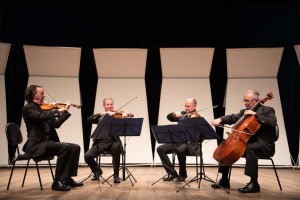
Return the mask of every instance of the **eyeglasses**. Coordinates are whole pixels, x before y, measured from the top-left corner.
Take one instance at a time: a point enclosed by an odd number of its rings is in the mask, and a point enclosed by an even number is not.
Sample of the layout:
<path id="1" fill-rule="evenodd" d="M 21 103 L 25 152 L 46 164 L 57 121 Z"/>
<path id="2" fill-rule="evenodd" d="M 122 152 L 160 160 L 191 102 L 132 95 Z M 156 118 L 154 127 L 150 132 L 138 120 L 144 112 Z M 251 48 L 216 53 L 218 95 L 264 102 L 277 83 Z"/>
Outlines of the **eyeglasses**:
<path id="1" fill-rule="evenodd" d="M 247 103 L 249 103 L 253 101 L 254 100 L 256 99 L 246 100 L 248 99 L 243 99 L 242 102 Z"/>

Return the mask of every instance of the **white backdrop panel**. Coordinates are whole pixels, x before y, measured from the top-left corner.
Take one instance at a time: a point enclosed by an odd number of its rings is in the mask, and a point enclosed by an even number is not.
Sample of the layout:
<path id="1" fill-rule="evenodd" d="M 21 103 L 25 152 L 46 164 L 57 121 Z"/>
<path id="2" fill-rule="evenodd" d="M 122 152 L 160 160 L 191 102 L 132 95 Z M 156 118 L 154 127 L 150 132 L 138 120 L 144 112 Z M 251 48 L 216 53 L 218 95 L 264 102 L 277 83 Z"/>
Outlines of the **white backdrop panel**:
<path id="1" fill-rule="evenodd" d="M 30 76 L 38 76 L 71 77 L 78 77 L 79 75 L 81 48 L 59 47 L 36 46 L 32 46 L 24 45 L 24 50 L 26 58 L 28 69 Z"/>
<path id="2" fill-rule="evenodd" d="M 80 94 L 79 87 L 78 78 L 53 77 L 29 77 L 28 85 L 36 84 L 43 86 L 45 90 L 56 102 L 60 102 L 64 103 L 66 101 L 70 101 L 74 104 L 80 105 Z M 79 164 L 84 164 L 84 157 L 83 138 L 82 127 L 81 110 L 74 107 L 70 107 L 69 111 L 72 115 L 70 117 L 57 131 L 59 137 L 61 142 L 72 143 L 78 144 L 81 148 Z M 26 127 L 24 122 L 22 118 L 21 128 L 24 140 L 22 146 L 25 142 L 27 137 Z M 49 98 L 45 98 L 45 102 L 46 101 L 50 102 Z"/>
<path id="3" fill-rule="evenodd" d="M 114 100 L 114 108 L 119 109 L 131 100 L 134 99 L 131 103 L 128 104 L 120 110 L 123 110 L 134 114 L 134 118 L 144 118 L 143 122 L 141 135 L 139 136 L 126 137 L 126 163 L 128 164 L 132 163 L 141 164 L 152 164 L 152 160 L 151 139 L 150 134 L 148 113 L 146 93 L 145 87 L 145 83 L 144 79 L 114 79 L 102 78 L 98 80 L 97 94 L 94 113 L 99 113 L 104 111 L 103 104 L 103 99 L 106 97 L 112 97 Z M 111 158 L 103 158 L 102 162 L 105 163 L 111 164 Z M 91 134 L 96 127 L 93 123 L 92 130 Z M 125 137 L 121 136 L 122 142 L 124 146 L 124 138 Z M 136 99 L 133 98 L 137 97 Z"/>
<path id="4" fill-rule="evenodd" d="M 0 75 L 4 75 L 6 67 L 9 54 L 10 46 L 12 45 L 5 43 L 1 43 L 0 41 L 0 53 L 1 51 L 0 56 Z"/>
<path id="5" fill-rule="evenodd" d="M 159 115 L 158 124 L 159 125 L 177 124 L 177 122 L 171 122 L 166 118 L 169 113 L 177 111 L 184 111 L 185 100 L 188 98 L 193 97 L 197 99 L 197 111 L 205 108 L 212 107 L 212 103 L 210 85 L 209 79 L 168 79 L 164 78 L 162 82 L 162 89 L 161 94 Z M 202 147 L 203 153 L 203 162 L 206 164 L 216 164 L 216 162 L 213 158 L 213 152 L 217 147 L 217 140 L 205 140 Z M 199 112 L 202 117 L 204 117 L 209 124 L 213 119 L 213 109 L 207 109 Z M 157 146 L 161 144 L 156 143 L 154 162 L 156 164 L 161 164 L 161 161 L 156 151 Z M 195 164 L 195 157 L 190 157 L 190 155 L 187 159 L 187 164 Z M 177 164 L 178 162 L 176 157 Z"/>
<path id="6" fill-rule="evenodd" d="M 8 145 L 5 131 L 5 127 L 7 122 L 6 101 L 5 88 L 5 80 L 4 75 L 0 75 L 0 123 L 1 131 L 0 138 L 1 142 L 0 149 L 1 156 L 0 157 L 0 166 L 9 164 L 8 163 Z"/>
<path id="7" fill-rule="evenodd" d="M 300 65 L 300 46 L 300 45 L 295 45 L 294 47 L 297 55 L 298 61 Z M 299 161 L 300 155 L 300 148 L 299 146 L 298 160 L 297 160 L 293 162 L 297 163 L 298 167 L 300 165 Z M 300 131 L 299 134 L 300 136 Z M 299 143 L 300 145 L 300 140 Z M 300 66 L 299 64 L 298 67 L 299 66 Z"/>
<path id="8" fill-rule="evenodd" d="M 163 66 L 162 70 L 162 74 L 164 78 L 170 77 L 189 78 L 195 78 L 197 77 L 206 78 L 210 76 L 211 65 L 214 52 L 214 48 L 160 48 L 161 60 L 161 65 Z"/>
<path id="9" fill-rule="evenodd" d="M 277 75 L 282 55 L 283 48 L 252 48 L 250 49 L 246 48 L 244 49 L 227 49 L 227 58 L 228 78 L 251 78 L 249 77 L 256 78 L 277 77 Z"/>
<path id="10" fill-rule="evenodd" d="M 0 166 L 9 164 L 8 163 L 8 147 L 6 135 L 5 131 L 5 127 L 7 122 L 6 100 L 5 87 L 5 79 L 4 75 L 7 63 L 10 48 L 10 44 L 2 43 L 0 43 L 0 93 L 0 125 L 2 134 L 0 134 L 0 141 L 2 141 L 0 147 L 0 154 L 1 152 L 0 161 Z"/>
<path id="11" fill-rule="evenodd" d="M 294 47 L 297 55 L 298 61 L 300 64 L 300 45 L 295 45 Z"/>
<path id="12" fill-rule="evenodd" d="M 94 49 L 94 55 L 98 73 L 98 77 L 109 78 L 107 77 L 114 78 L 144 78 L 145 74 L 146 63 L 147 53 L 147 49 Z"/>
<path id="13" fill-rule="evenodd" d="M 274 95 L 273 99 L 265 103 L 266 106 L 270 106 L 274 108 L 280 132 L 279 138 L 277 142 L 275 143 L 276 147 L 276 152 L 273 158 L 276 165 L 283 165 L 287 166 L 291 165 L 290 155 L 288 147 L 285 126 L 283 118 L 282 108 L 281 103 L 277 81 L 277 79 L 273 78 L 267 78 L 265 79 L 261 78 L 251 79 L 228 79 L 227 90 L 226 109 L 225 114 L 239 113 L 240 109 L 245 107 L 242 101 L 244 93 L 247 89 L 255 89 L 259 91 L 261 98 L 265 98 L 268 92 L 272 92 Z M 266 160 L 259 160 L 259 163 L 262 164 L 271 165 L 270 161 Z M 245 163 L 245 159 L 241 159 L 235 163 L 240 164 Z M 224 131 L 232 132 L 230 130 L 224 129 Z M 226 136 L 223 137 L 226 138 Z"/>

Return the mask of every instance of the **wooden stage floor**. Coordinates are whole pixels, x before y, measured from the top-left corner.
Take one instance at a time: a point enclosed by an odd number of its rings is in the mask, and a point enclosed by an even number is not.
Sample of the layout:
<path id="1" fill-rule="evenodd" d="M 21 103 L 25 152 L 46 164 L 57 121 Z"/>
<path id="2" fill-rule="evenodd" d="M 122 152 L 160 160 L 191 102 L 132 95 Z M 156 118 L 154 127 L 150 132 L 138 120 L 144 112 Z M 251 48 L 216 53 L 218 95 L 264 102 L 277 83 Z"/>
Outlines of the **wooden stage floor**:
<path id="1" fill-rule="evenodd" d="M 10 187 L 8 191 L 6 189 L 10 172 L 10 168 L 4 167 L 0 167 L 0 175 L 1 179 L 0 184 L 0 199 L 4 199 L 8 200 L 13 199 L 58 199 L 71 200 L 82 199 L 86 200 L 103 199 L 108 200 L 112 199 L 127 200 L 154 200 L 169 199 L 173 200 L 186 199 L 271 199 L 300 199 L 300 170 L 289 168 L 279 168 L 278 172 L 283 190 L 280 191 L 274 172 L 272 168 L 259 168 L 259 182 L 261 189 L 261 193 L 243 194 L 238 192 L 237 189 L 244 186 L 249 181 L 249 177 L 245 176 L 243 167 L 234 167 L 232 171 L 231 182 L 231 187 L 227 192 L 221 189 L 215 190 L 211 189 L 211 182 L 201 178 L 200 187 L 198 189 L 199 183 L 196 181 L 192 182 L 181 190 L 178 190 L 186 183 L 166 182 L 161 180 L 155 183 L 159 179 L 166 173 L 161 166 L 152 167 L 148 166 L 137 166 L 139 167 L 128 166 L 128 170 L 133 174 L 132 183 L 129 178 L 118 184 L 114 184 L 112 179 L 109 179 L 110 186 L 106 183 L 98 185 L 98 182 L 94 182 L 88 179 L 84 182 L 84 186 L 79 188 L 72 188 L 69 192 L 51 191 L 52 180 L 49 169 L 45 167 L 40 168 L 43 187 L 44 189 L 40 190 L 37 173 L 35 168 L 30 168 L 27 175 L 24 188 L 21 187 L 25 167 L 19 167 L 15 169 Z M 205 169 L 205 177 L 216 182 L 217 174 L 217 167 L 206 166 Z M 78 176 L 73 178 L 77 181 L 82 181 L 91 173 L 88 167 L 80 166 L 78 172 Z M 195 167 L 187 167 L 188 175 L 187 182 L 196 176 Z M 112 167 L 107 166 L 102 168 L 104 172 L 103 177 L 105 178 L 110 176 L 112 172 Z M 122 173 L 120 175 L 122 179 Z"/>

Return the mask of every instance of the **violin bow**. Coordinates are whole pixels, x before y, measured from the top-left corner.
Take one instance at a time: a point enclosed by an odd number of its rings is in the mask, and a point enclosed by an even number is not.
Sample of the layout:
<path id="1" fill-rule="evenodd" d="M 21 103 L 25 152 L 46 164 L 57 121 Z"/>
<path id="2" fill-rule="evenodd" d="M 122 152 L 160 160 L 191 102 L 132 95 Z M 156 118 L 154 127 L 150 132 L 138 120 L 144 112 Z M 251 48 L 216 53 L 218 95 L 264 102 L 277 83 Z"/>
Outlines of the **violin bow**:
<path id="1" fill-rule="evenodd" d="M 118 109 L 116 110 L 118 111 L 124 107 L 137 98 L 138 97 L 136 97 L 132 99 L 128 102 L 122 106 Z"/>
<path id="2" fill-rule="evenodd" d="M 218 107 L 218 105 L 213 105 L 215 106 L 205 108 L 203 109 L 198 110 L 195 112 L 198 112 L 209 109 L 213 109 Z"/>
<path id="3" fill-rule="evenodd" d="M 51 100 L 60 108 L 62 107 L 49 95 L 46 91 L 45 92 L 44 90 L 44 94 Z"/>

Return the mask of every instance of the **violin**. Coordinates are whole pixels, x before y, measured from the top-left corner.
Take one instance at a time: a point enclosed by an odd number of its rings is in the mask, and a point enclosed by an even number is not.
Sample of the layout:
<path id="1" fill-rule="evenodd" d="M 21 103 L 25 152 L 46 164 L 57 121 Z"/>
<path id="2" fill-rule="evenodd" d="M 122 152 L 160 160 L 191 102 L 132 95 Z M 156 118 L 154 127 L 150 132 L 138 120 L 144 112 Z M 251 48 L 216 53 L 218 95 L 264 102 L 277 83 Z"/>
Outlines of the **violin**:
<path id="1" fill-rule="evenodd" d="M 121 112 L 117 112 L 112 116 L 115 118 L 130 118 L 134 117 L 134 114 L 132 113 L 125 113 L 125 115 Z"/>
<path id="2" fill-rule="evenodd" d="M 68 105 L 64 103 L 48 104 L 50 103 L 42 103 L 44 104 L 40 104 L 39 106 L 42 110 L 49 111 L 53 109 L 57 109 L 64 108 Z M 73 107 L 76 107 L 77 109 L 81 108 L 81 105 L 71 104 L 69 104 Z"/>
<path id="3" fill-rule="evenodd" d="M 113 112 L 108 112 L 100 113 L 100 115 L 108 114 L 113 117 L 116 118 L 130 118 L 134 117 L 134 114 L 132 113 L 126 113 L 123 111 L 111 111 Z"/>
<path id="4" fill-rule="evenodd" d="M 218 107 L 218 105 L 213 105 L 215 106 L 205 108 L 203 109 L 193 111 L 189 113 L 184 112 L 186 111 L 178 112 L 173 112 L 173 114 L 175 117 L 190 118 L 197 117 L 201 117 L 199 113 L 198 112 L 209 109 L 213 109 Z"/>
<path id="5" fill-rule="evenodd" d="M 220 165 L 226 166 L 230 166 L 238 160 L 244 153 L 246 149 L 248 140 L 249 140 L 251 136 L 255 134 L 257 132 L 261 125 L 253 114 L 249 116 L 243 116 L 237 121 L 232 129 L 232 131 L 227 138 L 227 139 L 222 141 L 222 142 L 217 148 L 214 152 L 213 157 L 216 161 L 218 161 Z M 260 104 L 264 104 L 267 100 L 273 99 L 273 95 L 270 91 L 265 98 L 257 102 L 251 109 L 253 111 L 257 109 Z"/>
<path id="6" fill-rule="evenodd" d="M 197 113 L 197 111 L 192 111 L 194 112 L 183 114 L 182 117 L 185 118 L 189 118 L 200 117 L 200 115 L 201 114 Z"/>
<path id="7" fill-rule="evenodd" d="M 65 103 L 58 103 L 45 91 L 44 90 L 44 94 L 55 103 L 49 104 L 50 103 L 45 103 L 45 102 L 39 105 L 40 108 L 46 111 L 51 111 L 49 110 L 56 109 L 64 108 L 68 105 Z M 77 109 L 81 108 L 81 105 L 71 104 L 69 105 L 77 108 Z"/>

